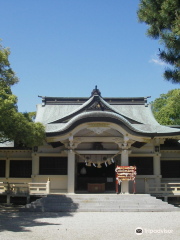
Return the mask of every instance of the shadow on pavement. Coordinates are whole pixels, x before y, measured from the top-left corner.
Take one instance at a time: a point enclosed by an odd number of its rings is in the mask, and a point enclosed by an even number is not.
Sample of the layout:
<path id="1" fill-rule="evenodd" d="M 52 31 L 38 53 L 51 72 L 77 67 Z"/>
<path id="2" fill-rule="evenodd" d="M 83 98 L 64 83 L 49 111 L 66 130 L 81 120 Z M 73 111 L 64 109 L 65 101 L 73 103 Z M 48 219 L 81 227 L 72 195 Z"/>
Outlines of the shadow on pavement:
<path id="1" fill-rule="evenodd" d="M 17 232 L 31 232 L 31 228 L 34 227 L 44 226 L 57 225 L 57 229 L 61 224 L 62 223 L 52 223 L 49 221 L 47 221 L 47 218 L 54 218 L 69 217 L 73 217 L 73 213 L 67 212 L 20 212 L 19 209 L 24 206 L 20 205 L 12 205 L 0 204 L 0 232 L 6 231 Z M 56 205 L 56 203 L 53 204 Z"/>

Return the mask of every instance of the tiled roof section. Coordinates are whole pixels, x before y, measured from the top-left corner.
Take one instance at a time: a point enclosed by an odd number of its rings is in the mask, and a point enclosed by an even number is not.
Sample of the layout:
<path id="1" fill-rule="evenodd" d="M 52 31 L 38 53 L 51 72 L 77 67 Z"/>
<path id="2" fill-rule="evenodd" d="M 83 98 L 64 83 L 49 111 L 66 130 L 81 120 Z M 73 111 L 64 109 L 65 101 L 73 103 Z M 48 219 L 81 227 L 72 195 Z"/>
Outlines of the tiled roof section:
<path id="1" fill-rule="evenodd" d="M 48 125 L 46 129 L 48 130 L 48 129 L 52 132 L 59 132 L 65 130 L 78 120 L 89 117 L 97 118 L 104 117 L 108 117 L 116 119 L 124 123 L 129 128 L 133 130 L 133 131 L 140 132 L 147 132 L 144 130 L 140 130 L 140 131 L 130 123 L 127 119 L 122 116 L 119 115 L 115 113 L 109 112 L 95 111 L 97 112 L 84 112 L 79 114 L 74 117 L 68 122 L 64 124 L 65 123 L 56 124 L 56 128 L 55 126 L 54 129 L 50 127 L 50 129 L 49 129 Z M 55 124 L 49 124 L 49 126 L 53 126 Z"/>
<path id="2" fill-rule="evenodd" d="M 5 148 L 8 147 L 6 148 L 10 147 L 14 147 L 14 141 L 9 142 L 8 140 L 7 142 L 1 143 L 0 144 L 0 148 Z"/>
<path id="3" fill-rule="evenodd" d="M 153 137 L 158 135 L 159 133 L 159 136 L 180 135 L 180 133 L 179 129 L 174 129 L 167 127 L 159 125 L 155 126 L 156 125 L 152 126 L 147 124 L 132 124 L 125 118 L 115 113 L 109 112 L 95 111 L 97 112 L 84 112 L 79 114 L 72 118 L 69 122 L 65 123 L 55 124 L 47 124 L 46 126 L 46 130 L 47 136 L 58 135 L 56 134 L 61 135 L 61 133 L 65 133 L 74 128 L 73 126 L 74 126 L 80 121 L 84 123 L 86 120 L 91 121 L 91 120 L 95 121 L 105 119 L 108 121 L 111 119 L 110 121 L 119 125 L 124 126 L 129 133 L 134 133 L 136 135 Z"/>
<path id="4" fill-rule="evenodd" d="M 131 124 L 140 131 L 146 131 L 150 133 L 174 133 L 179 132 L 179 136 L 180 134 L 180 130 L 178 129 L 172 128 L 164 126 L 162 126 L 158 124 L 154 125 L 156 124 Z"/>
<path id="5" fill-rule="evenodd" d="M 116 113 L 128 118 L 131 121 L 136 121 L 136 123 L 142 123 L 141 119 L 136 118 L 136 120 L 132 118 L 130 113 L 126 114 L 126 112 L 121 112 L 118 108 L 117 110 L 116 105 L 112 105 L 107 102 L 102 98 L 98 96 L 95 95 L 89 99 L 84 103 L 81 105 L 74 105 L 76 104 L 70 105 L 66 105 L 68 104 L 62 105 L 61 104 L 47 105 L 43 106 L 39 105 L 37 107 L 37 111 L 36 122 L 41 122 L 45 124 L 50 123 L 59 123 L 65 120 L 71 119 L 73 117 L 83 111 L 86 111 L 88 107 L 92 105 L 95 101 L 99 101 L 100 102 L 110 110 Z M 138 106 L 142 106 L 143 110 L 145 108 L 144 104 L 142 105 L 136 105 Z"/>
<path id="6" fill-rule="evenodd" d="M 137 133 L 150 134 L 166 134 L 170 135 L 170 133 L 180 135 L 180 130 L 175 128 L 171 128 L 166 126 L 161 126 L 155 119 L 152 113 L 151 106 L 146 104 L 147 100 L 146 98 L 103 98 L 98 95 L 94 95 L 90 98 L 53 98 L 47 97 L 43 98 L 44 105 L 38 103 L 37 108 L 37 115 L 35 121 L 43 123 L 46 127 L 46 133 L 52 133 L 66 131 L 70 128 L 75 125 L 75 121 L 79 121 L 86 118 L 86 119 L 94 117 L 97 119 L 100 117 L 102 122 L 104 118 L 114 119 L 119 124 L 123 123 L 128 129 Z M 98 109 L 93 109 L 91 104 L 98 102 L 104 106 L 104 111 L 98 111 Z"/>
<path id="7" fill-rule="evenodd" d="M 127 120 L 122 116 L 119 115 L 115 113 L 111 113 L 107 112 L 95 111 L 97 112 L 84 112 L 79 114 L 74 117 L 68 122 L 64 124 L 60 123 L 60 125 L 58 124 L 56 124 L 57 127 L 52 130 L 51 128 L 51 132 L 59 132 L 65 130 L 69 127 L 75 122 L 80 119 L 86 118 L 89 117 L 94 117 L 92 118 L 98 117 L 96 118 L 105 117 L 109 117 L 114 118 L 119 120 L 129 127 L 131 129 L 135 131 L 139 132 L 139 130 L 131 124 L 130 124 L 128 120 Z M 140 130 L 140 132 L 147 132 L 144 130 Z M 53 125 L 55 124 L 51 124 L 49 125 Z"/>
<path id="8" fill-rule="evenodd" d="M 58 129 L 62 129 L 66 124 L 67 123 L 58 123 L 56 124 L 47 124 L 45 125 L 46 131 L 47 132 L 55 132 L 60 130 Z"/>
<path id="9" fill-rule="evenodd" d="M 11 141 L 11 142 L 0 143 L 0 150 L 31 150 L 32 148 L 24 146 L 21 145 L 23 144 L 17 144 L 13 142 L 15 141 Z"/>
<path id="10" fill-rule="evenodd" d="M 146 106 L 146 107 L 143 105 L 113 105 L 114 109 L 119 112 L 123 115 L 130 118 L 135 119 L 133 120 L 138 121 L 145 124 L 152 124 L 159 125 L 159 124 L 155 119 L 151 109 L 151 105 Z"/>
<path id="11" fill-rule="evenodd" d="M 37 107 L 37 111 L 36 120 L 34 121 L 39 122 L 46 124 L 54 121 L 65 116 L 66 116 L 72 112 L 73 112 L 78 109 L 79 105 L 47 105 L 44 107 L 43 108 L 41 104 L 38 104 Z"/>
<path id="12" fill-rule="evenodd" d="M 78 97 L 80 98 L 74 97 L 68 97 L 70 98 L 64 97 L 42 97 L 42 101 L 44 106 L 47 105 L 81 105 L 87 101 L 89 100 L 89 98 L 83 97 Z M 102 98 L 108 103 L 111 105 L 117 104 L 120 105 L 143 105 L 147 103 L 147 97 L 140 97 L 124 98 L 106 97 Z"/>

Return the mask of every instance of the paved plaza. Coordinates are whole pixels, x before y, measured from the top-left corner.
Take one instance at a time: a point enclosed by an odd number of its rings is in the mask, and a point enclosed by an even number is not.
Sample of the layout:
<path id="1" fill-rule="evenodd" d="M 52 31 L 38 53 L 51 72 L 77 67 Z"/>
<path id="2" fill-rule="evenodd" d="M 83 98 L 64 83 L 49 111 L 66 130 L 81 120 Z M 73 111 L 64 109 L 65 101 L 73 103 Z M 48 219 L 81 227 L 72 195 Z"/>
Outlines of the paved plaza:
<path id="1" fill-rule="evenodd" d="M 0 240 L 24 240 L 29 239 L 34 240 L 57 239 L 90 240 L 88 239 L 98 240 L 143 239 L 169 239 L 178 240 L 180 235 L 180 212 L 131 212 L 133 213 L 127 212 L 93 212 L 85 213 L 81 212 L 77 213 L 32 213 L 18 212 L 18 209 L 3 211 L 1 207 L 0 218 Z M 135 228 L 142 228 L 143 233 L 140 236 L 135 233 Z"/>

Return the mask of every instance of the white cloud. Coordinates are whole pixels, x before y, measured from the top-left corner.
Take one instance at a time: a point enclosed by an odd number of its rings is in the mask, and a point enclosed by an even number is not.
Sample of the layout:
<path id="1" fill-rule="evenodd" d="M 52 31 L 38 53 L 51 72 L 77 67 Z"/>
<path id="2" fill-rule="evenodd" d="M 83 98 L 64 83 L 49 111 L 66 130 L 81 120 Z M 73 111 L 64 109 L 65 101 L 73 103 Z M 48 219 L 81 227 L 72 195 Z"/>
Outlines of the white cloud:
<path id="1" fill-rule="evenodd" d="M 166 66 L 167 64 L 159 59 L 157 55 L 155 57 L 153 56 L 149 62 L 152 63 L 163 66 Z"/>

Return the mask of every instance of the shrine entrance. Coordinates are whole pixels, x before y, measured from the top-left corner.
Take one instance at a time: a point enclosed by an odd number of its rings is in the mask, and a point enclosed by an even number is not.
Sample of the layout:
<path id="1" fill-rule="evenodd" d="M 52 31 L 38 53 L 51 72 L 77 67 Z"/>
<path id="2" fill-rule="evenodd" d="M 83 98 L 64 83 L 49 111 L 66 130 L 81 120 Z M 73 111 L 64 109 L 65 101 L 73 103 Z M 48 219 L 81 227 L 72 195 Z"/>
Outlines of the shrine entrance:
<path id="1" fill-rule="evenodd" d="M 115 193 L 116 189 L 116 174 L 115 170 L 116 166 L 119 162 L 120 156 L 116 157 L 117 158 L 111 159 L 110 155 L 106 155 L 106 157 L 103 156 L 105 155 L 84 155 L 84 157 L 88 159 L 88 158 L 92 160 L 92 162 L 86 162 L 79 158 L 76 159 L 75 178 L 75 191 L 76 193 L 80 192 L 95 193 L 102 193 L 106 192 Z M 103 162 L 104 157 L 105 158 L 110 159 L 106 162 Z M 102 162 L 98 159 L 102 158 Z M 94 162 L 93 159 L 97 159 Z"/>
<path id="2" fill-rule="evenodd" d="M 113 164 L 107 166 L 107 168 L 103 163 L 101 168 L 94 167 L 92 163 L 91 166 L 86 166 L 85 163 L 78 163 L 77 166 L 76 186 L 76 191 L 101 192 L 106 192 L 110 191 L 111 192 L 115 192 L 115 183 L 116 185 L 115 176 L 116 176 L 115 169 L 115 163 L 111 163 Z M 93 187 L 94 186 L 94 190 L 92 189 Z M 100 184 L 104 184 L 104 188 L 103 185 Z M 96 183 L 98 186 L 95 185 Z"/>

